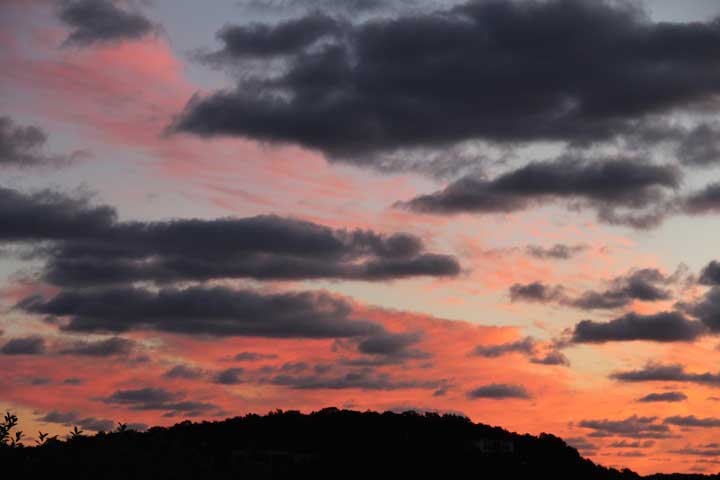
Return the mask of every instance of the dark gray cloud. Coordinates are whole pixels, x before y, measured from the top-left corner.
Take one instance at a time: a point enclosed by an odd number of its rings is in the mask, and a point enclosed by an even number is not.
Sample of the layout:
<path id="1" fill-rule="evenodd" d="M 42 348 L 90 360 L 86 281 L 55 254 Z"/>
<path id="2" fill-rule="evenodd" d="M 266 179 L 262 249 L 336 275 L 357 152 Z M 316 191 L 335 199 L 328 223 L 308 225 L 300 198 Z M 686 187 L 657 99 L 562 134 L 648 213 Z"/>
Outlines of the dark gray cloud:
<path id="1" fill-rule="evenodd" d="M 720 418 L 699 418 L 692 415 L 687 416 L 673 416 L 665 418 L 663 423 L 670 425 L 673 425 L 685 427 L 698 427 L 705 428 L 720 427 Z"/>
<path id="2" fill-rule="evenodd" d="M 600 343 L 612 341 L 621 341 L 644 340 L 662 342 L 691 341 L 706 333 L 706 327 L 700 322 L 688 319 L 681 312 L 666 312 L 644 315 L 631 312 L 608 322 L 596 322 L 589 320 L 583 320 L 575 326 L 572 337 L 574 342 L 583 343 Z"/>
<path id="3" fill-rule="evenodd" d="M 339 375 L 277 375 L 268 380 L 270 384 L 301 390 L 316 390 L 321 389 L 342 390 L 347 389 L 380 390 L 385 391 L 411 389 L 428 389 L 435 390 L 444 386 L 445 381 L 436 381 L 410 380 L 394 378 L 385 373 L 378 373 L 370 368 L 365 368 L 358 371 L 347 372 Z"/>
<path id="4" fill-rule="evenodd" d="M 358 345 L 358 351 L 368 355 L 391 357 L 399 360 L 409 358 L 426 358 L 430 355 L 412 347 L 422 340 L 423 336 L 421 332 L 403 332 L 399 333 L 389 332 L 384 332 L 372 336 L 361 341 Z"/>
<path id="5" fill-rule="evenodd" d="M 120 390 L 115 392 L 109 397 L 105 401 L 109 403 L 113 403 L 135 405 L 152 405 L 174 401 L 182 397 L 183 395 L 160 388 L 146 387 L 141 389 L 129 390 Z"/>
<path id="6" fill-rule="evenodd" d="M 667 424 L 657 423 L 658 417 L 640 417 L 635 414 L 622 420 L 610 420 L 606 419 L 598 420 L 582 420 L 577 424 L 581 427 L 593 430 L 590 436 L 595 437 L 608 437 L 615 436 L 633 438 L 668 438 L 672 436 L 671 432 Z"/>
<path id="7" fill-rule="evenodd" d="M 301 361 L 296 362 L 286 362 L 282 364 L 278 370 L 284 373 L 296 373 L 294 374 L 300 373 L 309 369 L 310 365 L 308 363 Z M 324 369 L 320 368 L 321 372 Z"/>
<path id="8" fill-rule="evenodd" d="M 604 290 L 588 290 L 575 296 L 569 295 L 563 286 L 550 286 L 540 282 L 512 285 L 509 290 L 511 301 L 523 301 L 543 303 L 555 303 L 585 310 L 608 309 L 616 309 L 629 306 L 634 300 L 650 302 L 672 299 L 672 291 L 667 287 L 678 282 L 680 277 L 678 273 L 667 276 L 656 269 L 638 269 L 610 280 L 608 288 Z"/>
<path id="9" fill-rule="evenodd" d="M 399 206 L 426 213 L 452 214 L 465 212 L 476 213 L 509 213 L 546 203 L 550 200 L 564 200 L 573 208 L 584 205 L 594 208 L 597 212 L 599 220 L 613 224 L 626 224 L 638 228 L 655 226 L 672 209 L 667 195 L 680 186 L 681 174 L 678 168 L 672 165 L 655 165 L 638 158 L 616 158 L 591 161 L 569 157 L 562 157 L 556 160 L 533 162 L 489 180 L 471 176 L 467 176 L 455 181 L 441 191 L 419 196 L 406 202 L 399 202 Z M 632 213 L 628 216 L 618 211 L 629 210 L 640 214 Z"/>
<path id="10" fill-rule="evenodd" d="M 585 452 L 593 452 L 597 450 L 597 446 L 584 437 L 568 437 L 563 440 L 569 445 L 578 450 Z"/>
<path id="11" fill-rule="evenodd" d="M 470 399 L 528 399 L 532 397 L 523 386 L 511 384 L 487 384 L 489 385 L 484 385 L 467 392 L 466 396 Z"/>
<path id="12" fill-rule="evenodd" d="M 698 214 L 715 213 L 720 211 L 720 183 L 713 183 L 700 190 L 691 193 L 685 197 L 683 207 L 686 212 L 692 214 Z"/>
<path id="13" fill-rule="evenodd" d="M 86 46 L 96 43 L 108 43 L 141 38 L 156 31 L 157 27 L 139 12 L 129 11 L 119 8 L 112 0 L 65 0 L 60 4 L 59 17 L 71 30 L 64 43 L 65 45 Z"/>
<path id="14" fill-rule="evenodd" d="M 176 365 L 164 373 L 165 378 L 179 379 L 192 380 L 198 379 L 203 377 L 204 373 L 201 369 L 190 367 L 186 365 Z"/>
<path id="15" fill-rule="evenodd" d="M 698 280 L 700 284 L 707 285 L 716 285 L 720 286 L 720 262 L 712 260 L 708 265 L 706 265 L 703 269 Z"/>
<path id="16" fill-rule="evenodd" d="M 610 443 L 610 447 L 615 448 L 649 448 L 655 445 L 656 442 L 652 440 L 638 441 L 633 441 L 621 440 Z"/>
<path id="17" fill-rule="evenodd" d="M 237 3 L 246 11 L 251 13 L 292 15 L 303 14 L 320 11 L 352 16 L 374 14 L 384 14 L 398 12 L 423 6 L 428 2 L 421 0 L 396 0 L 389 2 L 382 0 L 241 0 Z"/>
<path id="18" fill-rule="evenodd" d="M 354 319 L 351 305 L 342 299 L 323 292 L 311 292 L 263 294 L 247 290 L 232 290 L 222 287 L 192 287 L 184 289 L 164 289 L 156 291 L 124 287 L 104 290 L 65 291 L 50 299 L 30 297 L 20 302 L 17 307 L 31 313 L 67 318 L 61 329 L 68 331 L 103 332 L 119 332 L 137 329 L 145 329 L 188 334 L 204 334 L 222 336 L 252 336 L 282 338 L 333 338 L 368 337 L 387 334 L 381 325 L 360 319 Z"/>
<path id="19" fill-rule="evenodd" d="M 709 448 L 696 448 L 689 446 L 686 447 L 681 449 L 677 449 L 669 450 L 669 454 L 670 453 L 681 455 L 688 455 L 706 457 L 716 457 L 720 456 L 720 450 L 717 446 Z M 717 463 L 716 459 L 713 463 Z"/>
<path id="20" fill-rule="evenodd" d="M 52 383 L 52 379 L 48 377 L 33 377 L 29 379 L 28 383 L 33 386 L 41 386 L 48 385 Z"/>
<path id="21" fill-rule="evenodd" d="M 589 248 L 585 245 L 574 245 L 556 244 L 551 247 L 544 247 L 536 245 L 527 245 L 526 250 L 527 254 L 539 259 L 544 259 L 567 260 L 587 250 Z"/>
<path id="22" fill-rule="evenodd" d="M 324 37 L 333 37 L 342 33 L 343 27 L 336 19 L 321 14 L 288 20 L 275 26 L 257 23 L 239 26 L 227 25 L 218 32 L 217 36 L 224 46 L 222 50 L 205 56 L 205 60 L 213 62 L 231 61 L 235 59 L 291 55 L 299 49 L 307 48 L 318 42 Z"/>
<path id="23" fill-rule="evenodd" d="M 201 281 L 217 278 L 252 278 L 260 280 L 342 279 L 376 281 L 422 276 L 455 276 L 461 271 L 455 257 L 427 252 L 419 237 L 404 233 L 385 235 L 368 230 L 343 230 L 294 219 L 269 215 L 246 218 L 225 218 L 213 220 L 188 219 L 159 222 L 118 222 L 115 210 L 107 206 L 93 207 L 88 200 L 46 191 L 32 194 L 0 188 L 0 222 L 4 227 L 0 235 L 0 242 L 33 242 L 40 245 L 36 254 L 48 258 L 42 275 L 45 280 L 56 285 L 77 287 L 140 281 L 167 283 L 185 280 Z"/>
<path id="24" fill-rule="evenodd" d="M 615 278 L 611 282 L 610 288 L 602 292 L 587 291 L 571 302 L 572 306 L 583 309 L 612 309 L 627 306 L 634 300 L 650 302 L 670 299 L 672 295 L 670 291 L 664 287 L 673 281 L 673 276 L 667 277 L 656 269 L 642 269 L 632 271 L 626 275 Z"/>
<path id="25" fill-rule="evenodd" d="M 286 60 L 286 70 L 241 79 L 236 89 L 193 98 L 172 128 L 200 135 L 234 135 L 266 141 L 289 142 L 324 151 L 333 158 L 371 158 L 361 153 L 415 146 L 446 145 L 473 138 L 497 141 L 559 140 L 578 143 L 609 139 L 635 130 L 646 117 L 680 109 L 688 112 L 718 92 L 716 55 L 720 47 L 720 28 L 716 22 L 676 23 L 654 23 L 648 15 L 624 2 L 553 0 L 545 2 L 474 1 L 437 12 L 420 12 L 356 23 L 334 18 L 334 25 L 319 28 L 311 20 L 316 13 L 289 22 L 309 22 L 300 40 L 280 48 L 260 48 L 289 28 L 287 21 L 244 30 L 244 50 L 263 50 L 269 59 L 281 54 Z M 319 29 L 327 38 L 319 46 L 306 38 L 316 38 Z"/>
<path id="26" fill-rule="evenodd" d="M 497 357 L 509 353 L 522 353 L 526 355 L 530 355 L 534 354 L 537 344 L 533 338 L 529 337 L 525 337 L 525 338 L 512 342 L 502 344 L 488 345 L 480 345 L 474 348 L 472 352 L 472 355 L 487 357 Z"/>
<path id="27" fill-rule="evenodd" d="M 684 393 L 676 391 L 668 391 L 670 392 L 651 393 L 646 395 L 642 397 L 636 401 L 646 403 L 655 402 L 679 402 L 687 400 L 688 397 Z"/>
<path id="28" fill-rule="evenodd" d="M 720 130 L 718 124 L 713 124 L 701 123 L 683 135 L 676 149 L 676 154 L 681 161 L 686 164 L 696 166 L 705 166 L 720 163 Z"/>
<path id="29" fill-rule="evenodd" d="M 218 408 L 210 403 L 185 400 L 185 393 L 181 392 L 172 392 L 162 388 L 150 387 L 146 387 L 138 389 L 120 390 L 115 392 L 108 397 L 101 399 L 104 403 L 125 406 L 133 410 L 166 410 L 169 415 L 181 414 L 187 416 L 196 416 L 201 413 L 207 413 Z"/>
<path id="30" fill-rule="evenodd" d="M 233 385 L 238 384 L 246 382 L 243 377 L 244 369 L 242 368 L 227 368 L 217 373 L 214 378 L 214 382 L 219 384 L 228 385 Z"/>
<path id="31" fill-rule="evenodd" d="M 570 366 L 570 362 L 568 358 L 561 352 L 557 350 L 552 350 L 544 355 L 536 357 L 531 358 L 530 360 L 532 363 L 544 365 L 553 365 Z"/>
<path id="32" fill-rule="evenodd" d="M 515 284 L 510 287 L 509 291 L 511 302 L 522 301 L 543 303 L 556 302 L 563 302 L 565 298 L 564 288 L 560 286 L 552 287 L 539 282 L 535 282 L 527 284 Z"/>
<path id="33" fill-rule="evenodd" d="M 66 165 L 86 154 L 80 151 L 70 155 L 53 155 L 44 153 L 43 148 L 48 138 L 47 134 L 36 125 L 22 126 L 15 124 L 9 116 L 0 116 L 0 167 L 6 166 L 23 167 L 51 166 L 58 167 Z"/>
<path id="34" fill-rule="evenodd" d="M 720 331 L 720 287 L 713 287 L 697 302 L 690 304 L 682 304 L 681 307 L 696 317 L 714 332 Z"/>
<path id="35" fill-rule="evenodd" d="M 683 366 L 678 364 L 670 364 L 648 363 L 646 366 L 638 370 L 620 371 L 612 373 L 610 377 L 616 380 L 626 382 L 650 382 L 657 381 L 694 383 L 713 386 L 720 386 L 720 372 L 716 373 L 707 372 L 703 373 L 693 373 L 687 372 Z"/>
<path id="36" fill-rule="evenodd" d="M 233 360 L 238 361 L 244 361 L 251 362 L 263 360 L 269 360 L 278 358 L 276 354 L 266 354 L 262 353 L 245 351 L 237 354 L 233 357 Z"/>
<path id="37" fill-rule="evenodd" d="M 91 206 L 87 199 L 65 195 L 50 191 L 43 191 L 27 194 L 11 189 L 0 187 L 0 222 L 4 226 L 0 232 L 0 242 L 36 242 L 68 240 L 70 241 L 91 238 L 101 235 L 112 227 L 116 219 L 116 213 L 114 209 L 105 206 L 99 207 Z"/>
<path id="38" fill-rule="evenodd" d="M 119 355 L 127 355 L 131 353 L 136 346 L 133 340 L 117 337 L 113 337 L 105 340 L 95 341 L 77 341 L 63 347 L 59 351 L 60 354 L 79 355 L 87 356 L 104 357 Z"/>
<path id="39" fill-rule="evenodd" d="M 93 417 L 82 417 L 78 412 L 70 411 L 66 412 L 56 411 L 51 411 L 37 420 L 43 422 L 56 423 L 68 426 L 78 426 L 81 430 L 104 431 L 108 432 L 113 430 L 114 426 L 114 422 L 112 420 L 104 419 L 100 419 Z"/>
<path id="40" fill-rule="evenodd" d="M 44 339 L 37 336 L 30 336 L 28 337 L 20 337 L 11 339 L 4 343 L 4 344 L 0 349 L 0 353 L 6 355 L 37 355 L 44 354 L 46 351 Z"/>
<path id="41" fill-rule="evenodd" d="M 560 351 L 553 349 L 543 352 L 538 351 L 541 347 L 537 341 L 531 337 L 526 337 L 519 340 L 502 344 L 488 345 L 479 345 L 472 350 L 471 355 L 481 356 L 489 358 L 492 358 L 511 353 L 520 353 L 528 357 L 532 363 L 543 365 L 558 365 L 569 366 L 570 362 Z"/>
<path id="42" fill-rule="evenodd" d="M 409 245 L 417 239 L 399 235 L 385 238 L 370 232 L 334 232 L 318 225 L 275 217 L 257 217 L 248 219 L 208 221 L 179 221 L 164 225 L 137 225 L 136 232 L 130 232 L 125 247 L 110 244 L 110 238 L 82 244 L 75 242 L 61 246 L 48 261 L 45 276 L 53 284 L 79 286 L 106 283 L 122 283 L 138 280 L 165 282 L 219 278 L 252 278 L 260 280 L 284 279 L 289 280 L 318 279 L 322 278 L 377 281 L 423 276 L 455 276 L 461 271 L 456 259 L 450 256 L 408 251 L 391 253 L 383 249 L 395 242 Z M 122 237 L 122 229 L 116 233 Z"/>

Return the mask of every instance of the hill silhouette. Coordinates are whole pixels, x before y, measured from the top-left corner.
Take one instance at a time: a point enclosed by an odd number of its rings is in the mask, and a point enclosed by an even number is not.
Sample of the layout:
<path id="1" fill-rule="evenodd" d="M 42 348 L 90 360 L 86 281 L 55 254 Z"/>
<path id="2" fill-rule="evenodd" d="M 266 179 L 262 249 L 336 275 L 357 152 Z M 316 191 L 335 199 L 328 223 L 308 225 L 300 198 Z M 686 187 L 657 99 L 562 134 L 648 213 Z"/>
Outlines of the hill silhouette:
<path id="1" fill-rule="evenodd" d="M 720 478 L 716 475 L 655 475 L 643 477 L 627 469 L 619 470 L 598 465 L 583 457 L 559 437 L 544 433 L 537 436 L 516 434 L 503 429 L 473 422 L 459 415 L 414 412 L 392 413 L 362 412 L 327 408 L 310 414 L 278 410 L 263 416 L 251 414 L 222 421 L 194 423 L 186 420 L 171 427 L 153 427 L 144 432 L 133 431 L 122 425 L 114 432 L 100 432 L 93 436 L 85 436 L 76 428 L 65 441 L 44 438 L 42 444 L 31 447 L 12 444 L 15 437 L 7 431 L 0 447 L 0 460 L 3 474 L 21 475 L 25 478 L 53 478 L 68 476 L 74 479 L 179 479 L 202 478 L 216 479 L 351 478 L 479 478 L 484 479 L 528 478 L 617 479 L 681 479 Z"/>

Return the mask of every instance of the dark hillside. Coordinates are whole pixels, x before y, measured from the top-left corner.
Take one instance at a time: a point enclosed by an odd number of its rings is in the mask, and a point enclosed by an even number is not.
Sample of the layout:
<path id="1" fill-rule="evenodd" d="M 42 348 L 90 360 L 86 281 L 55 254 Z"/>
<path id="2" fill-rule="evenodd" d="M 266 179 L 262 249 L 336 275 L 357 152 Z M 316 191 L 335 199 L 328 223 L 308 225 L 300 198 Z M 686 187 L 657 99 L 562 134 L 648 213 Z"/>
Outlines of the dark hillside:
<path id="1" fill-rule="evenodd" d="M 461 416 L 432 414 L 359 412 L 331 408 L 308 414 L 276 411 L 265 416 L 251 414 L 218 422 L 193 423 L 186 421 L 168 428 L 154 427 L 145 432 L 125 430 L 88 436 L 79 435 L 65 441 L 51 440 L 40 446 L 30 447 L 0 448 L 5 473 L 12 470 L 26 478 L 52 478 L 62 473 L 76 479 L 150 479 L 311 478 L 512 478 L 636 479 L 641 477 L 633 472 L 605 468 L 581 457 L 576 450 L 551 434 L 520 435 L 495 427 L 474 423 Z M 681 476 L 686 479 L 717 477 Z"/>

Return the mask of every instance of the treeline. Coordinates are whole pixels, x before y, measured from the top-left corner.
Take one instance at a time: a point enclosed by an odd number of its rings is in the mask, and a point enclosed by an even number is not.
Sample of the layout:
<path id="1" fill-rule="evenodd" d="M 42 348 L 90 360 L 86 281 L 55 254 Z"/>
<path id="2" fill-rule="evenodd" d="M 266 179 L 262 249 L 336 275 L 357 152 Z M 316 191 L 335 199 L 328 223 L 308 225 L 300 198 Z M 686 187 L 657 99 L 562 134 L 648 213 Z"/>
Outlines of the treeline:
<path id="1" fill-rule="evenodd" d="M 222 421 L 194 423 L 186 420 L 171 427 L 154 427 L 144 432 L 132 431 L 121 424 L 115 432 L 100 432 L 91 437 L 75 429 L 66 440 L 45 437 L 33 446 L 23 444 L 22 435 L 16 439 L 18 425 L 0 427 L 0 472 L 32 478 L 50 478 L 61 475 L 77 479 L 206 479 L 357 478 L 463 478 L 494 479 L 519 478 L 641 479 L 635 472 L 603 467 L 583 458 L 560 438 L 544 433 L 537 436 L 515 434 L 500 428 L 471 422 L 468 418 L 457 415 L 413 412 L 393 413 L 361 412 L 329 408 L 308 414 L 278 410 L 263 416 L 251 414 Z M 657 480 L 669 478 L 720 478 L 716 476 L 685 475 L 648 477 Z"/>

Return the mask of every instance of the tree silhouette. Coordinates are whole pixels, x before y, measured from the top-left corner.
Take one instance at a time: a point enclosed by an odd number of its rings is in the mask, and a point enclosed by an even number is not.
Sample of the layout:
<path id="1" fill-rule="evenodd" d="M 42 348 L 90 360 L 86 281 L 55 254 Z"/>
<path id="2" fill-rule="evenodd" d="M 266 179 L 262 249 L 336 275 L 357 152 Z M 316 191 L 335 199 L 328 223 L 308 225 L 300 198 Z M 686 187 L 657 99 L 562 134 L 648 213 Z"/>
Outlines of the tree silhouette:
<path id="1" fill-rule="evenodd" d="M 336 408 L 329 408 L 308 414 L 277 409 L 264 416 L 250 414 L 221 421 L 194 423 L 186 420 L 171 427 L 153 427 L 144 432 L 135 431 L 120 422 L 115 431 L 86 435 L 75 426 L 65 442 L 41 433 L 37 446 L 22 447 L 10 433 L 17 425 L 17 418 L 8 413 L 1 426 L 0 471 L 29 478 L 57 476 L 59 472 L 72 472 L 73 479 L 184 479 L 209 478 L 222 480 L 239 478 L 262 479 L 311 478 L 315 479 L 420 478 L 454 478 L 476 477 L 482 479 L 567 478 L 589 480 L 636 480 L 642 477 L 628 469 L 620 470 L 604 467 L 584 458 L 560 438 L 544 432 L 538 436 L 516 434 L 500 428 L 472 422 L 466 417 L 449 414 L 406 412 L 402 413 L 340 410 Z M 716 478 L 720 476 L 684 475 L 654 475 L 646 478 L 654 480 Z"/>

